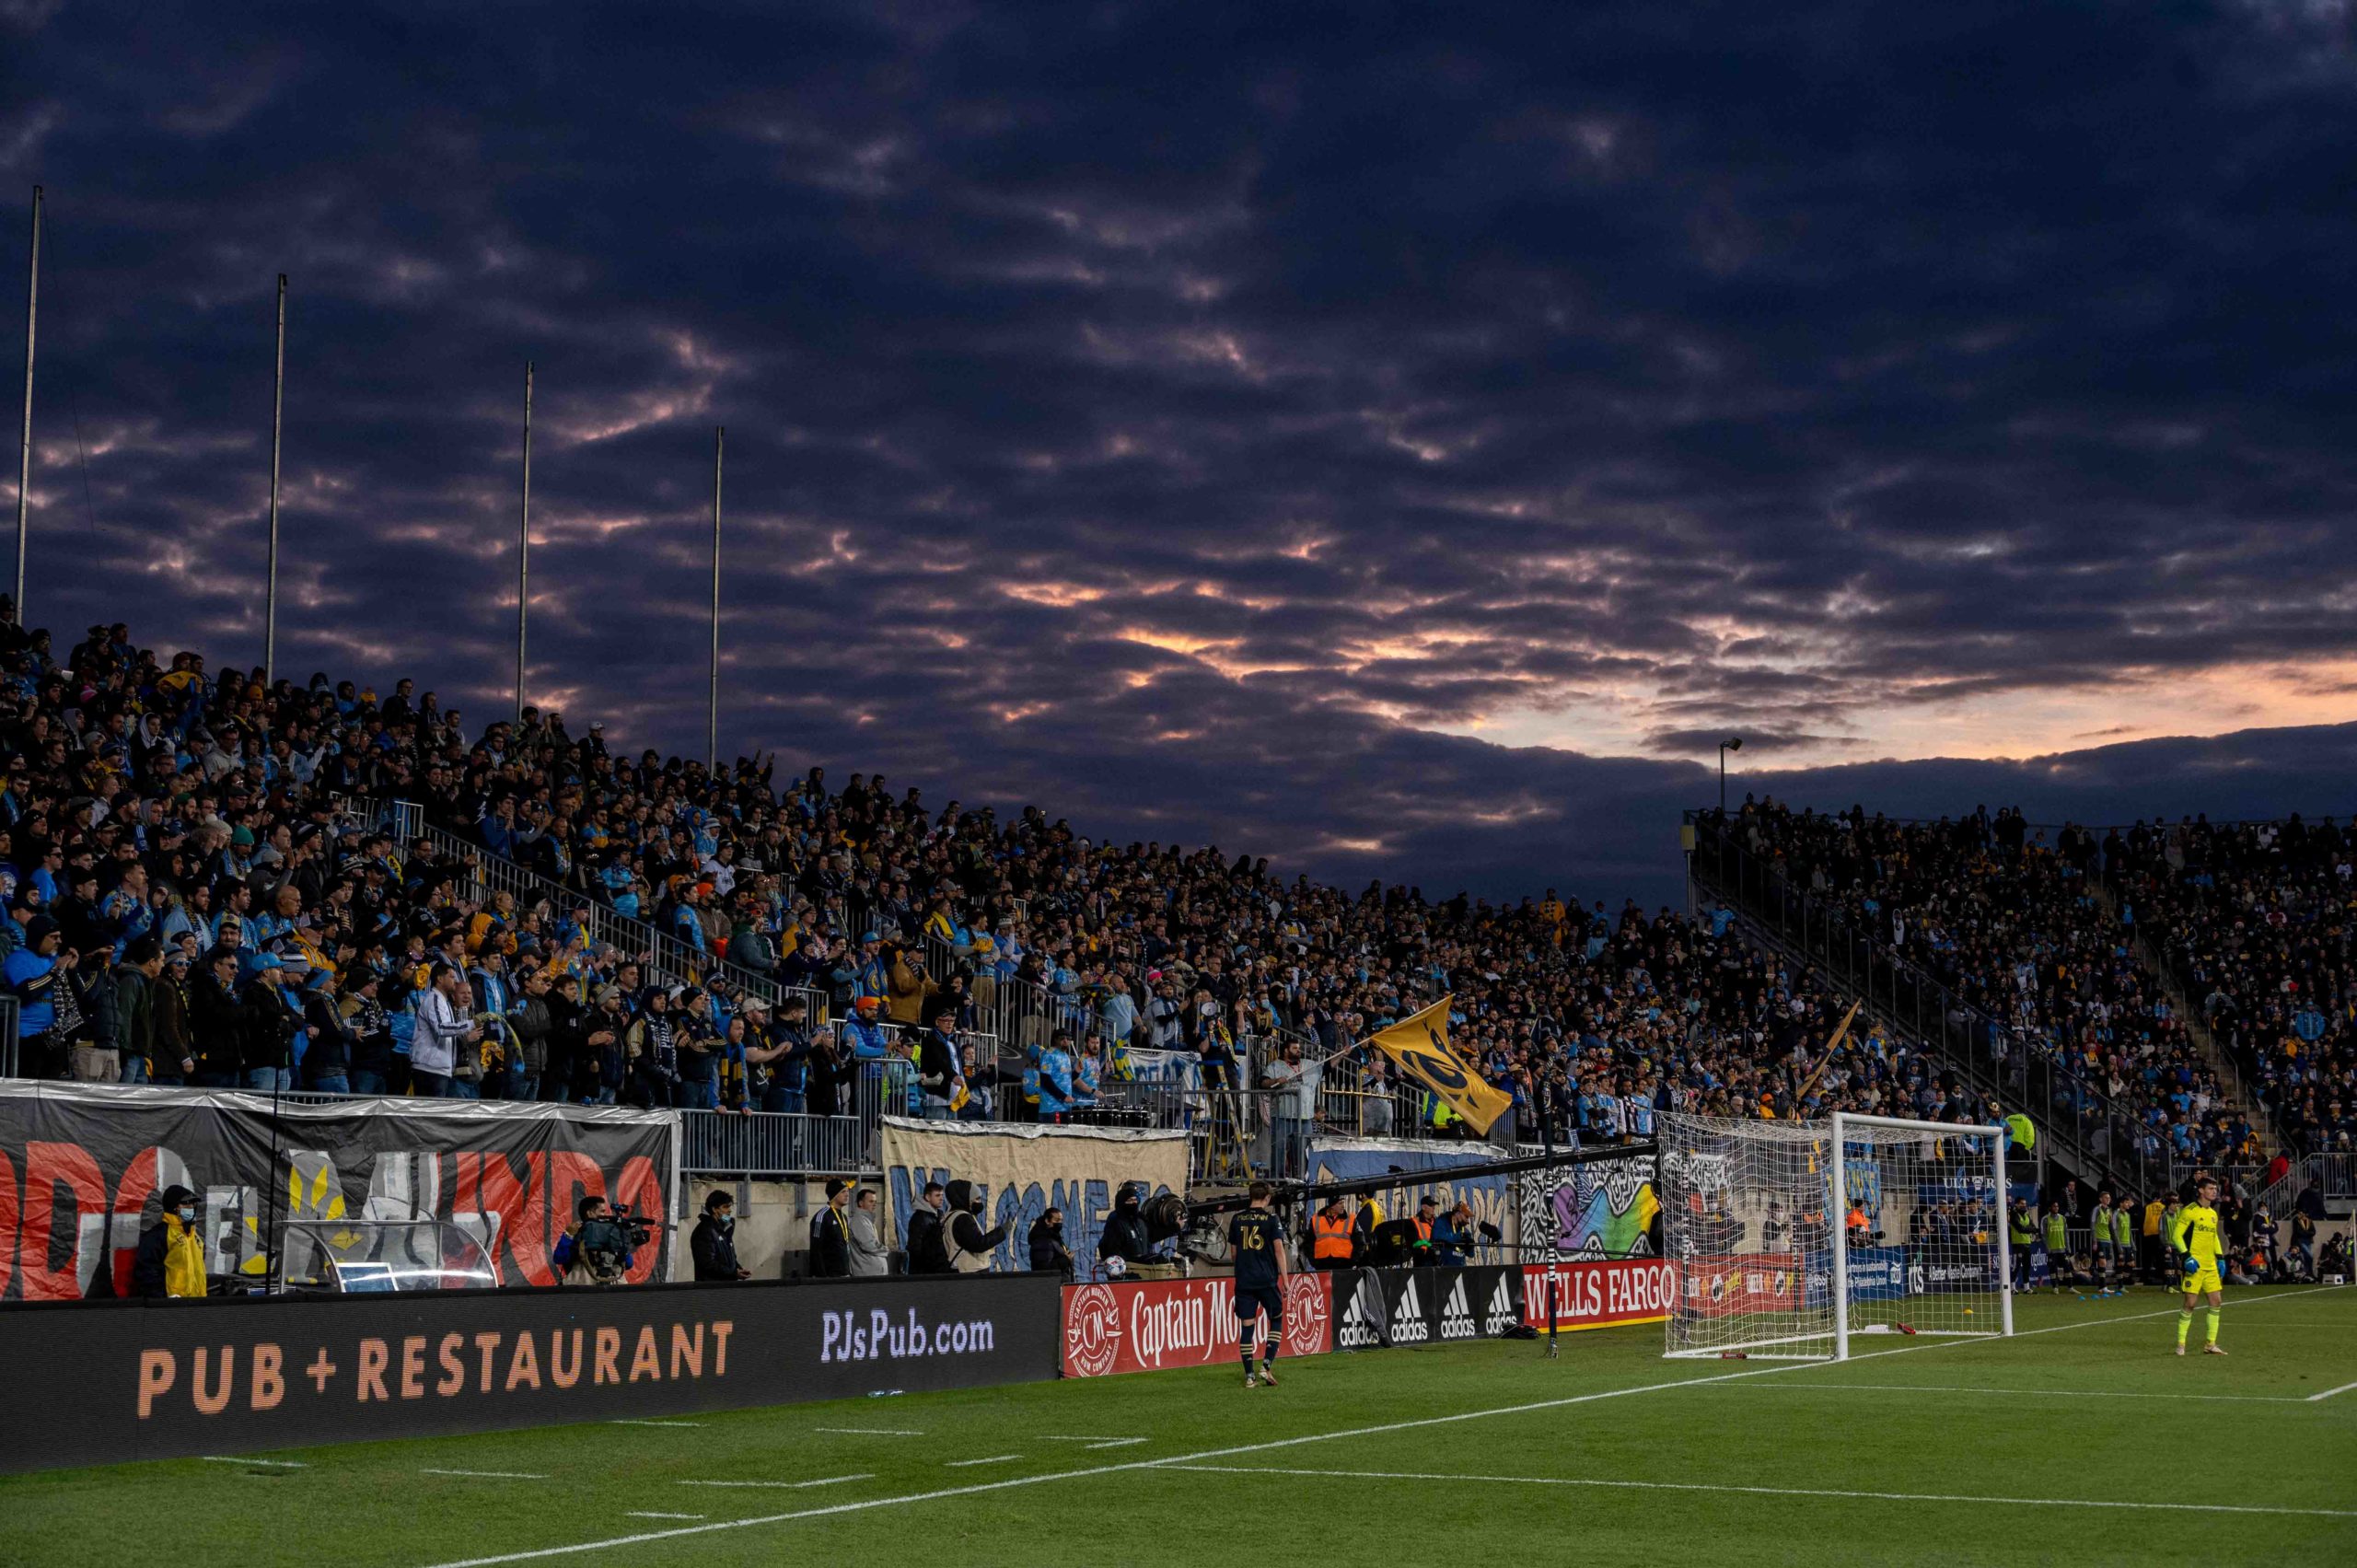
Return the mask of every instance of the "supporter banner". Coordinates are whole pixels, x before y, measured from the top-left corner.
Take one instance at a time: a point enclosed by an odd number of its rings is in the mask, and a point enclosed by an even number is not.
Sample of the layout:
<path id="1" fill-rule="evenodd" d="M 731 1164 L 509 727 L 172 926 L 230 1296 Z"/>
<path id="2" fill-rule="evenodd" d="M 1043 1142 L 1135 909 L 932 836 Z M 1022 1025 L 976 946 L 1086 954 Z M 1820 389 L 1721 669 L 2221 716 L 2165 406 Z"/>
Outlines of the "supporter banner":
<path id="1" fill-rule="evenodd" d="M 1142 1180 L 1152 1194 L 1184 1191 L 1187 1175 L 1187 1134 L 1180 1131 L 1150 1131 L 923 1121 L 884 1117 L 879 1147 L 893 1246 L 905 1248 L 908 1222 L 927 1180 L 976 1182 L 981 1193 L 985 1228 L 1004 1226 L 1008 1234 L 994 1250 L 991 1268 L 1001 1272 L 1028 1270 L 1029 1228 L 1050 1206 L 1064 1211 L 1066 1245 L 1085 1267 L 1093 1264 L 1101 1226 L 1123 1182 Z"/>
<path id="2" fill-rule="evenodd" d="M 598 1194 L 659 1219 L 668 1215 L 679 1163 L 677 1115 L 621 1109 L 388 1098 L 273 1106 L 272 1097 L 241 1092 L 0 1082 L 0 1300 L 57 1300 L 129 1293 L 135 1249 L 163 1189 L 179 1184 L 197 1192 L 209 1274 L 261 1277 L 264 1231 L 275 1219 L 446 1218 L 484 1244 L 508 1284 L 554 1284 L 552 1252 L 584 1194 Z M 633 1283 L 668 1276 L 668 1246 L 643 1249 L 630 1272 Z"/>
<path id="3" fill-rule="evenodd" d="M 0 1471 L 262 1450 L 360 1439 L 407 1438 L 581 1422 L 643 1419 L 881 1393 L 984 1387 L 1053 1377 L 1057 1365 L 1057 1282 L 1045 1275 L 624 1288 L 29 1306 L 0 1310 Z"/>
<path id="4" fill-rule="evenodd" d="M 1062 1295 L 1062 1371 L 1066 1376 L 1080 1377 L 1210 1365 L 1235 1365 L 1239 1326 L 1234 1313 L 1233 1280 L 1224 1276 L 1205 1279 L 1101 1283 L 1065 1286 Z M 1330 1278 L 1324 1273 L 1300 1272 L 1285 1277 L 1283 1356 L 1321 1354 L 1333 1349 Z"/>
<path id="5" fill-rule="evenodd" d="M 1412 1218 L 1414 1203 L 1429 1191 L 1446 1214 L 1460 1200 L 1469 1204 L 1475 1223 L 1495 1225 L 1507 1244 L 1515 1243 L 1518 1227 L 1507 1176 L 1462 1176 L 1438 1180 L 1420 1179 L 1421 1173 L 1446 1167 L 1471 1166 L 1496 1157 L 1496 1149 L 1483 1144 L 1380 1139 L 1314 1140 L 1309 1157 L 1311 1182 L 1347 1181 L 1395 1174 L 1399 1185 L 1395 1191 L 1375 1194 L 1387 1219 Z M 1404 1203 L 1404 1212 L 1391 1212 Z"/>
<path id="6" fill-rule="evenodd" d="M 1552 1328 L 1572 1330 L 1665 1320 L 1677 1295 L 1676 1270 L 1665 1260 L 1647 1259 L 1532 1265 L 1524 1270 L 1525 1322 L 1543 1331 L 1549 1328 L 1550 1283 L 1554 1287 Z"/>
<path id="7" fill-rule="evenodd" d="M 1787 1312 L 1794 1309 L 1802 1289 L 1795 1256 L 1788 1253 L 1691 1258 L 1676 1260 L 1677 1288 L 1689 1316 L 1720 1317 L 1756 1312 Z"/>
<path id="8" fill-rule="evenodd" d="M 1337 1350 L 1387 1348 L 1500 1336 L 1525 1321 L 1524 1271 L 1520 1266 L 1472 1265 L 1458 1269 L 1351 1269 L 1332 1272 L 1334 1345 Z"/>
<path id="9" fill-rule="evenodd" d="M 1480 1078 L 1476 1070 L 1455 1051 L 1448 1041 L 1450 997 L 1445 997 L 1420 1012 L 1369 1037 L 1365 1043 L 1383 1051 L 1407 1076 L 1448 1103 L 1478 1133 L 1487 1134 L 1499 1118 L 1512 1109 L 1511 1097 Z"/>
<path id="10" fill-rule="evenodd" d="M 1660 1208 L 1653 1157 L 1601 1160 L 1578 1167 L 1525 1172 L 1516 1182 L 1522 1256 L 1548 1255 L 1560 1259 L 1651 1256 L 1655 1250 L 1654 1228 Z"/>

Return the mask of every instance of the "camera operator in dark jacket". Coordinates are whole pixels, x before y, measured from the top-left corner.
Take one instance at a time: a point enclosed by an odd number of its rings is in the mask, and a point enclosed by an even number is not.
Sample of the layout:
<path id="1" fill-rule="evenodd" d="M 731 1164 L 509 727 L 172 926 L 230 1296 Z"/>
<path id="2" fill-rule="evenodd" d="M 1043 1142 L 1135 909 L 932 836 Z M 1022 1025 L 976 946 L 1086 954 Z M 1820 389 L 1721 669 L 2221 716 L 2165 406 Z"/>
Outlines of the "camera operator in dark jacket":
<path id="1" fill-rule="evenodd" d="M 733 1242 L 733 1199 L 726 1191 L 714 1191 L 705 1200 L 702 1214 L 691 1235 L 690 1243 L 695 1279 L 700 1282 L 735 1282 L 749 1278 L 749 1271 L 740 1265 Z"/>
<path id="2" fill-rule="evenodd" d="M 1099 1236 L 1097 1258 L 1101 1266 L 1119 1257 L 1126 1266 L 1149 1260 L 1153 1249 L 1141 1212 L 1145 1191 L 1141 1182 L 1125 1182 L 1117 1194 L 1115 1211 L 1107 1217 Z"/>

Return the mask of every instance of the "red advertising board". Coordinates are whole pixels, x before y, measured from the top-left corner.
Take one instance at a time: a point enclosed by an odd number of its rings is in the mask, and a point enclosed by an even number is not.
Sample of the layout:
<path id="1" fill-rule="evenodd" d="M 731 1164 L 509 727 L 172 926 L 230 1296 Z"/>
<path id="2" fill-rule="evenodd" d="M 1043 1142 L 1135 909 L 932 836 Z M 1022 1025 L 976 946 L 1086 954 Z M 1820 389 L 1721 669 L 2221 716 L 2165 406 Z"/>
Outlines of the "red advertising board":
<path id="1" fill-rule="evenodd" d="M 1062 1370 L 1070 1377 L 1232 1363 L 1237 1344 L 1232 1279 L 1222 1277 L 1183 1280 L 1137 1281 L 1065 1286 L 1062 1293 L 1063 1332 Z M 1301 1272 L 1285 1277 L 1283 1356 L 1296 1356 L 1332 1351 L 1331 1280 L 1323 1273 Z"/>
<path id="2" fill-rule="evenodd" d="M 1548 1330 L 1550 1280 L 1554 1289 L 1554 1329 L 1571 1330 L 1664 1320 L 1668 1315 L 1676 1293 L 1676 1273 L 1670 1263 L 1651 1258 L 1533 1265 L 1525 1269 L 1524 1319 L 1532 1329 Z"/>
<path id="3" fill-rule="evenodd" d="M 1795 1256 L 1787 1253 L 1733 1256 L 1706 1256 L 1679 1260 L 1678 1285 L 1689 1317 L 1723 1317 L 1759 1312 L 1790 1312 L 1801 1298 L 1802 1282 Z"/>

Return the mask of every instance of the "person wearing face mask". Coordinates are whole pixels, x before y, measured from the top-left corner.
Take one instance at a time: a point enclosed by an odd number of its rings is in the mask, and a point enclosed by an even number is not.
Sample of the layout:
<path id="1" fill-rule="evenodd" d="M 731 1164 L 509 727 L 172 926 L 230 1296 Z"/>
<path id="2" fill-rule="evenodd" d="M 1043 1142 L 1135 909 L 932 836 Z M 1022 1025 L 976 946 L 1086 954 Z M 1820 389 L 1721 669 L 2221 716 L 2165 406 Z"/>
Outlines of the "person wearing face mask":
<path id="1" fill-rule="evenodd" d="M 197 1233 L 195 1195 L 184 1186 L 168 1187 L 162 1195 L 160 1222 L 144 1232 L 135 1252 L 132 1278 L 133 1295 L 148 1298 L 203 1298 L 207 1292 L 203 1250 Z"/>
<path id="2" fill-rule="evenodd" d="M 702 1214 L 689 1238 L 697 1282 L 735 1282 L 749 1278 L 749 1271 L 740 1265 L 733 1242 L 733 1198 L 725 1191 L 714 1191 L 706 1197 Z"/>

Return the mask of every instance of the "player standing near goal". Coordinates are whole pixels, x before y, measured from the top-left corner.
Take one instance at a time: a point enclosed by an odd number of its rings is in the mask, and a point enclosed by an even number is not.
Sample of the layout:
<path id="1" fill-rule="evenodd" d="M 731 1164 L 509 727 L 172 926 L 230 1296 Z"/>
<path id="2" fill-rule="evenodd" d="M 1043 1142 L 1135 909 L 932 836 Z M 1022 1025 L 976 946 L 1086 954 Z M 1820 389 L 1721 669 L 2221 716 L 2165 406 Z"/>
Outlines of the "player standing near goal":
<path id="1" fill-rule="evenodd" d="M 1282 1274 L 1286 1272 L 1283 1226 L 1271 1209 L 1271 1186 L 1258 1180 L 1248 1188 L 1248 1207 L 1229 1222 L 1228 1237 L 1235 1267 L 1234 1301 L 1247 1389 L 1256 1386 L 1252 1351 L 1260 1316 L 1266 1315 L 1267 1335 L 1258 1380 L 1275 1387 L 1273 1365 L 1283 1336 Z"/>
<path id="2" fill-rule="evenodd" d="M 2177 1355 L 2183 1356 L 2198 1297 L 2206 1296 L 2208 1306 L 2206 1354 L 2227 1354 L 2218 1344 L 2223 1295 L 2219 1223 L 2214 1204 L 2220 1188 L 2216 1178 L 2206 1172 L 2195 1176 L 2195 1200 L 2179 1210 L 2168 1228 L 2168 1239 L 2178 1263 L 2184 1301 L 2177 1331 Z"/>

